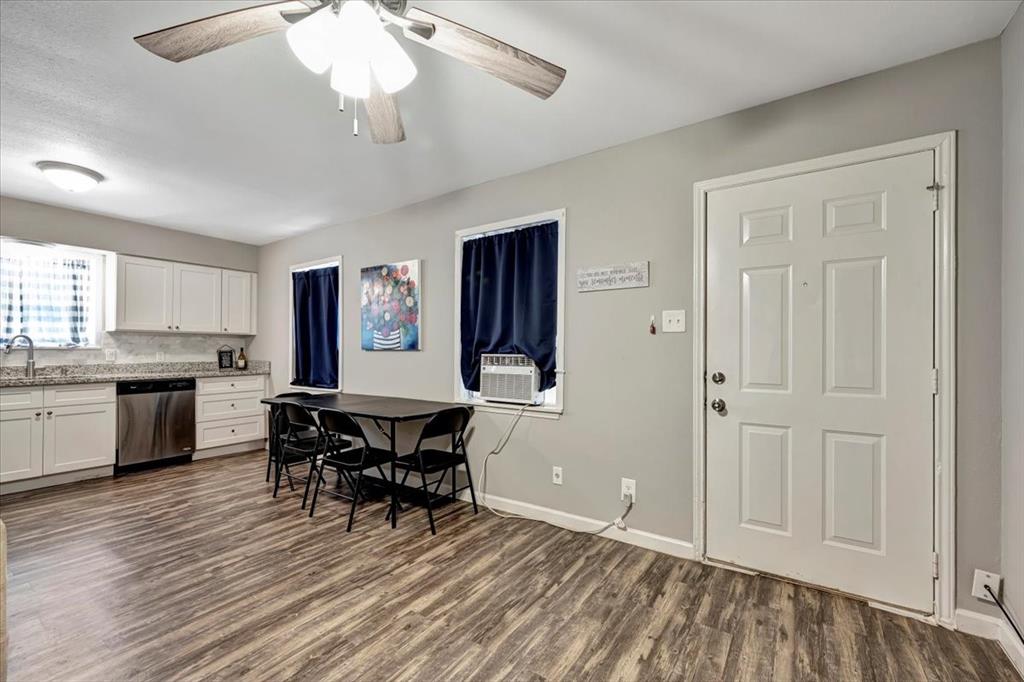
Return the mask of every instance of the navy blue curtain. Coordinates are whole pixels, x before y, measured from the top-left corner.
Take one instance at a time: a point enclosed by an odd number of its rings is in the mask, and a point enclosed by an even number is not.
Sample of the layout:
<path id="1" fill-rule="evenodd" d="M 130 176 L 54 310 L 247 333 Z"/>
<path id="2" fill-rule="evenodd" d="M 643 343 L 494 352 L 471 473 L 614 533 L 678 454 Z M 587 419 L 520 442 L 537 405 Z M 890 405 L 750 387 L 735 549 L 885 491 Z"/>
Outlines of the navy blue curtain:
<path id="1" fill-rule="evenodd" d="M 541 371 L 541 391 L 556 385 L 557 286 L 558 270 L 558 222 L 552 222 L 467 240 L 463 243 L 461 299 L 461 373 L 464 386 L 469 390 L 479 391 L 481 353 L 518 353 L 530 357 Z"/>
<path id="2" fill-rule="evenodd" d="M 338 267 L 333 266 L 325 268 L 292 272 L 294 360 L 292 385 L 322 388 L 338 388 L 338 370 L 339 320 L 338 299 L 339 290 Z"/>

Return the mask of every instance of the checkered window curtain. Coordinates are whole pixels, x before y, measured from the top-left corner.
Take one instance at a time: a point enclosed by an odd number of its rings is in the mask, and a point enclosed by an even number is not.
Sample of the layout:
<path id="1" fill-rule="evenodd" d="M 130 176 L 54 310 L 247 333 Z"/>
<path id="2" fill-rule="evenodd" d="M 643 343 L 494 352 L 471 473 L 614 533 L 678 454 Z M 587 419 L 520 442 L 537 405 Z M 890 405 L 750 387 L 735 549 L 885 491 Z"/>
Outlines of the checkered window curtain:
<path id="1" fill-rule="evenodd" d="M 99 275 L 96 259 L 48 247 L 6 243 L 0 246 L 0 344 L 19 334 L 25 334 L 31 337 L 37 346 L 64 347 L 96 346 L 94 312 L 96 308 L 96 293 Z"/>

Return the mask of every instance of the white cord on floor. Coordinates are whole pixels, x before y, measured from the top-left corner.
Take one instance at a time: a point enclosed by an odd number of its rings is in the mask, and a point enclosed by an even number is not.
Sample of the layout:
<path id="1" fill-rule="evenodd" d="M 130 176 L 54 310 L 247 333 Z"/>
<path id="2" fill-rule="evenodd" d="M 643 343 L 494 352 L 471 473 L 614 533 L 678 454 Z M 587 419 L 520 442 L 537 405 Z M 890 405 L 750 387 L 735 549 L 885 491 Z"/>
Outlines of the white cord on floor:
<path id="1" fill-rule="evenodd" d="M 483 503 L 486 509 L 498 517 L 510 519 L 521 519 L 535 521 L 539 520 L 516 514 L 502 513 L 491 507 L 488 501 L 487 488 L 487 467 L 489 459 L 493 456 L 499 455 L 507 445 L 515 429 L 525 412 L 532 405 L 526 404 L 516 412 L 514 417 L 494 448 L 485 456 L 482 467 L 481 490 Z M 574 532 L 585 534 L 600 535 L 614 526 L 622 530 L 628 530 L 624 520 L 632 510 L 634 502 L 631 494 L 626 507 L 621 515 L 613 521 L 608 523 L 597 530 L 583 531 L 555 524 L 549 524 Z"/>

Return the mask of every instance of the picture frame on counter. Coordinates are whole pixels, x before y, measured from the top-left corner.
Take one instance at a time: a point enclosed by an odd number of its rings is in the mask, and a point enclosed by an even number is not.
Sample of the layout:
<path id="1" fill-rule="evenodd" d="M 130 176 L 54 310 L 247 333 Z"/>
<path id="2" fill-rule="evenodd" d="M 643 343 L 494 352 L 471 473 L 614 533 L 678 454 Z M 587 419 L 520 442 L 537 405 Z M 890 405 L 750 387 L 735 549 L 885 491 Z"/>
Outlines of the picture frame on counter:
<path id="1" fill-rule="evenodd" d="M 223 344 L 217 351 L 219 369 L 224 370 L 229 370 L 234 369 L 234 348 Z"/>

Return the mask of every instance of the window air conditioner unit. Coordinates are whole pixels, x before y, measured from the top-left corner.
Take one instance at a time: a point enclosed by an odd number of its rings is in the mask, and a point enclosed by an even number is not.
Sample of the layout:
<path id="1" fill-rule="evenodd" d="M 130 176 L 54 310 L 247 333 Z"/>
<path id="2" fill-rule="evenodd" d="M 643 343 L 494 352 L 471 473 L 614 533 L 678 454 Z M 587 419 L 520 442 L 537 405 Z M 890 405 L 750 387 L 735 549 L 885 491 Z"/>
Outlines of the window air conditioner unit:
<path id="1" fill-rule="evenodd" d="M 540 373 L 534 362 L 528 356 L 517 354 L 481 354 L 480 398 L 487 401 L 526 404 L 539 404 Z"/>

